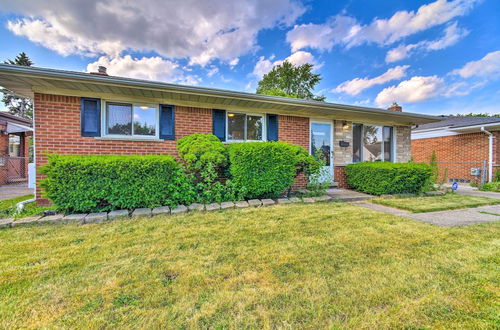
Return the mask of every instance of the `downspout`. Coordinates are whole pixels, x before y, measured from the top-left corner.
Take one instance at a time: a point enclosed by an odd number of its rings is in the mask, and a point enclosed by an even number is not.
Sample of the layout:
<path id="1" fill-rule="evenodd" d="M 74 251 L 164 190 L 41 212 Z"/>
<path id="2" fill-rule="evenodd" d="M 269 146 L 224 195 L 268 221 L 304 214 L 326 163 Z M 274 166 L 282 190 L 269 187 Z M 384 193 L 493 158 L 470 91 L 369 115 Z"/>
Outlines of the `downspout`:
<path id="1" fill-rule="evenodd" d="M 494 137 L 492 133 L 487 130 L 483 127 L 481 127 L 481 131 L 488 135 L 489 139 L 489 151 L 488 156 L 489 160 L 488 173 L 488 182 L 490 182 L 492 181 L 493 173 L 493 141 Z"/>

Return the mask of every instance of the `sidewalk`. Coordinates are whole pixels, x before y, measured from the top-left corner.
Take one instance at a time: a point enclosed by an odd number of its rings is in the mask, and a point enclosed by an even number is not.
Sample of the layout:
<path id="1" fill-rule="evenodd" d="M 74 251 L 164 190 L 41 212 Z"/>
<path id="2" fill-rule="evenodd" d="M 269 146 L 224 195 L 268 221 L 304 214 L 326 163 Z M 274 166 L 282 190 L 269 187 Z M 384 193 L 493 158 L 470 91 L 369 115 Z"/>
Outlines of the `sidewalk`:
<path id="1" fill-rule="evenodd" d="M 377 211 L 383 212 L 395 215 L 425 222 L 444 227 L 450 227 L 468 225 L 489 222 L 500 221 L 500 205 L 495 205 L 483 206 L 475 208 L 453 210 L 421 213 L 412 213 L 407 211 L 367 202 L 358 202 L 353 204 Z"/>
<path id="2" fill-rule="evenodd" d="M 23 184 L 19 185 L 4 185 L 0 186 L 0 200 L 4 200 L 9 199 L 16 197 L 32 194 L 34 194 L 34 190 L 33 188 L 29 188 L 28 189 L 27 184 Z"/>
<path id="3" fill-rule="evenodd" d="M 483 197 L 487 197 L 491 198 L 500 199 L 500 193 L 495 192 L 483 191 L 476 190 L 472 189 L 458 189 L 456 192 L 456 193 L 466 195 L 479 196 Z"/>

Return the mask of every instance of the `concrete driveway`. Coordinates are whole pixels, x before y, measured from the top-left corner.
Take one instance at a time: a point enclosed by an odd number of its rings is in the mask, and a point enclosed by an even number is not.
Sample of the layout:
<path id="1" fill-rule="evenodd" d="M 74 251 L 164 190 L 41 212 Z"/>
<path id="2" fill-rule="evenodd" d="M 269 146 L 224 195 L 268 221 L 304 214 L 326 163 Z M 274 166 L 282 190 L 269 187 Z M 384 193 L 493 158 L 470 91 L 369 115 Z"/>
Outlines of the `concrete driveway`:
<path id="1" fill-rule="evenodd" d="M 0 200 L 4 200 L 9 199 L 16 197 L 21 196 L 32 194 L 34 194 L 34 189 L 30 188 L 27 187 L 27 184 L 24 184 L 20 185 L 4 185 L 0 186 Z"/>

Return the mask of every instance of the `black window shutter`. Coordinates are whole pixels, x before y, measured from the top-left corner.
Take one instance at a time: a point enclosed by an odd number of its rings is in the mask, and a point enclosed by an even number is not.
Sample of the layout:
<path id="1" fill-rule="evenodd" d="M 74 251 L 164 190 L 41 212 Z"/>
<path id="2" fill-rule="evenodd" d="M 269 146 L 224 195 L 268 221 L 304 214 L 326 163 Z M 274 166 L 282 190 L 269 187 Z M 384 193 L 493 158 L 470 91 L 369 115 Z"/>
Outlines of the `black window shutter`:
<path id="1" fill-rule="evenodd" d="M 213 109 L 213 134 L 217 137 L 223 142 L 226 140 L 226 111 L 224 110 Z"/>
<path id="2" fill-rule="evenodd" d="M 97 137 L 101 135 L 101 118 L 100 99 L 90 98 L 81 98 L 81 136 L 93 137 Z"/>
<path id="3" fill-rule="evenodd" d="M 170 105 L 160 105 L 160 139 L 169 140 L 175 140 L 175 111 L 174 106 Z"/>
<path id="4" fill-rule="evenodd" d="M 272 114 L 267 114 L 267 140 L 270 141 L 278 141 L 278 115 Z"/>

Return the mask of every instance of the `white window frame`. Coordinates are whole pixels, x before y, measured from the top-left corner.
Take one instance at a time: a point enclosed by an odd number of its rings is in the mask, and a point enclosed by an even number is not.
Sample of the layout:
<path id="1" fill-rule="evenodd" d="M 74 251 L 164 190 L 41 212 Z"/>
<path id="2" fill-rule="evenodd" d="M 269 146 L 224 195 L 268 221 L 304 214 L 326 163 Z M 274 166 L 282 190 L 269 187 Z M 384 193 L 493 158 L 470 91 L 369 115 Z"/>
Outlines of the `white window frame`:
<path id="1" fill-rule="evenodd" d="M 101 111 L 101 136 L 105 138 L 115 139 L 146 140 L 159 140 L 159 131 L 160 127 L 159 118 L 159 104 L 144 103 L 116 100 L 103 100 L 101 106 L 104 111 Z M 132 105 L 132 131 L 133 129 L 133 123 L 134 107 L 147 106 L 155 109 L 155 135 L 133 135 L 135 134 L 128 135 L 112 134 L 108 134 L 107 120 L 108 108 L 109 103 L 123 104 Z"/>
<path id="2" fill-rule="evenodd" d="M 226 111 L 225 118 L 226 138 L 226 142 L 229 143 L 253 142 L 262 142 L 267 141 L 267 118 L 266 114 L 259 113 L 255 113 L 236 111 Z M 241 140 L 237 140 L 229 139 L 229 122 L 228 117 L 229 119 L 229 113 L 238 114 L 242 114 L 248 116 L 260 116 L 263 120 L 262 135 L 262 139 L 260 140 L 249 140 L 245 139 Z M 247 135 L 247 122 L 245 117 L 244 137 L 248 136 Z"/>
<path id="3" fill-rule="evenodd" d="M 360 150 L 360 156 L 361 160 L 358 162 L 363 162 L 366 160 L 363 160 L 364 138 L 363 140 L 365 130 L 365 126 L 377 126 L 382 128 L 382 136 L 381 153 L 383 159 L 385 154 L 384 149 L 383 132 L 383 128 L 386 127 L 391 127 L 392 129 L 391 140 L 391 155 L 392 161 L 390 162 L 396 163 L 396 140 L 395 142 L 396 134 L 396 126 L 387 125 L 371 123 L 359 122 L 353 122 L 352 128 L 353 126 L 354 128 L 354 124 L 361 124 L 362 126 L 362 130 Z M 384 159 L 380 161 L 382 162 L 387 161 Z M 354 141 L 353 139 L 353 143 L 354 145 Z"/>

